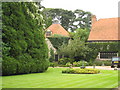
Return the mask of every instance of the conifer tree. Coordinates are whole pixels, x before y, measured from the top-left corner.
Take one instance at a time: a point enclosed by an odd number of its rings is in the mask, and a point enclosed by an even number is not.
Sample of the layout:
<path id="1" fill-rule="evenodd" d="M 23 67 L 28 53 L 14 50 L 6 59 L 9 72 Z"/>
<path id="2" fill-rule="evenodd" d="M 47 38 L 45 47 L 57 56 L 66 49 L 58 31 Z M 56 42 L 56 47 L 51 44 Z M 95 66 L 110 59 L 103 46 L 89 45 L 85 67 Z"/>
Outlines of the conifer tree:
<path id="1" fill-rule="evenodd" d="M 48 49 L 45 41 L 44 32 L 44 21 L 39 9 L 39 7 L 36 3 L 30 2 L 5 2 L 2 4 L 3 16 L 2 14 L 3 28 L 3 38 L 2 36 L 3 44 L 3 75 L 8 75 L 25 73 L 40 72 L 47 70 L 48 66 Z"/>

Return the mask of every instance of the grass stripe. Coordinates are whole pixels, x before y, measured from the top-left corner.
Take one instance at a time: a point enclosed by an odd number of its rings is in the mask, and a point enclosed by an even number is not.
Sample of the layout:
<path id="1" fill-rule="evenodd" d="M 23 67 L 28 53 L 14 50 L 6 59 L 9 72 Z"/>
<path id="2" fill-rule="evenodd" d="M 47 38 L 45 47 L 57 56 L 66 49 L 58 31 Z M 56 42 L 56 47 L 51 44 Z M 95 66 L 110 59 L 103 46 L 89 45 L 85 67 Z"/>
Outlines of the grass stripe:
<path id="1" fill-rule="evenodd" d="M 22 75 L 11 76 L 7 76 L 3 77 L 3 87 L 6 88 L 89 88 L 87 87 L 92 88 L 90 87 L 95 88 L 104 88 L 109 87 L 107 88 L 113 87 L 114 89 L 117 85 L 117 81 L 118 79 L 117 75 L 118 75 L 117 71 L 111 70 L 101 70 L 101 73 L 99 74 L 62 74 L 61 71 L 67 68 L 49 68 L 46 72 L 42 73 L 38 73 Z"/>

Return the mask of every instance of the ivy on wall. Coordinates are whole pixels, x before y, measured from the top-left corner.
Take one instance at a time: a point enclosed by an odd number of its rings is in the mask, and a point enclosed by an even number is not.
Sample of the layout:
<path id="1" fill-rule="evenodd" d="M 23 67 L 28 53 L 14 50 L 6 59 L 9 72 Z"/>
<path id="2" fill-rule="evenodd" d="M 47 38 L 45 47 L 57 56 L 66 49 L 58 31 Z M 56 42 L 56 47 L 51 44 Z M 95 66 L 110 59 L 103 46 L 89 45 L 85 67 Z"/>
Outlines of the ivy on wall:
<path id="1" fill-rule="evenodd" d="M 69 37 L 50 37 L 48 38 L 52 44 L 54 48 L 58 49 L 61 45 L 66 44 L 68 43 L 69 39 Z"/>
<path id="2" fill-rule="evenodd" d="M 98 54 L 98 52 L 118 52 L 118 54 L 120 55 L 120 42 L 89 42 L 87 44 L 89 48 L 92 48 L 93 49 L 92 52 L 93 54 L 96 54 L 92 56 L 94 56 L 97 57 Z M 96 55 L 96 56 L 95 55 Z"/>

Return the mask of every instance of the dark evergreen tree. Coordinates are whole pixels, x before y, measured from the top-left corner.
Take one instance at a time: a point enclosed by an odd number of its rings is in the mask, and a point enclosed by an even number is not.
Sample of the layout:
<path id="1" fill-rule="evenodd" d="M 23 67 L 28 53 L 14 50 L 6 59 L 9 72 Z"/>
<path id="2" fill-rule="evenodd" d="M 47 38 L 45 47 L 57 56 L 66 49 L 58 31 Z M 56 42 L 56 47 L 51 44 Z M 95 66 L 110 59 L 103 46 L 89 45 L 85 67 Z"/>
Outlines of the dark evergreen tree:
<path id="1" fill-rule="evenodd" d="M 50 17 L 51 18 L 53 19 L 57 17 L 60 21 L 62 26 L 67 30 L 71 30 L 73 32 L 78 28 L 84 29 L 87 28 L 90 32 L 91 22 L 91 14 L 92 13 L 81 10 L 77 9 L 74 11 L 67 10 L 61 9 L 48 8 L 44 8 L 42 12 L 43 12 L 44 16 L 46 16 L 46 21 L 49 21 L 50 24 L 51 23 L 52 23 L 52 19 L 51 22 L 50 22 Z M 49 24 L 47 24 L 47 28 L 48 26 Z"/>
<path id="2" fill-rule="evenodd" d="M 2 8 L 3 12 L 2 16 L 3 26 L 3 31 L 2 29 L 3 35 L 2 39 L 3 41 L 3 66 L 2 64 L 3 70 L 3 75 L 21 74 L 23 73 L 42 72 L 46 70 L 47 70 L 49 62 L 48 61 L 48 49 L 45 41 L 44 32 L 43 27 L 44 29 L 44 24 L 42 15 L 40 13 L 39 7 L 37 3 L 29 2 L 5 2 L 3 3 L 2 4 Z"/>

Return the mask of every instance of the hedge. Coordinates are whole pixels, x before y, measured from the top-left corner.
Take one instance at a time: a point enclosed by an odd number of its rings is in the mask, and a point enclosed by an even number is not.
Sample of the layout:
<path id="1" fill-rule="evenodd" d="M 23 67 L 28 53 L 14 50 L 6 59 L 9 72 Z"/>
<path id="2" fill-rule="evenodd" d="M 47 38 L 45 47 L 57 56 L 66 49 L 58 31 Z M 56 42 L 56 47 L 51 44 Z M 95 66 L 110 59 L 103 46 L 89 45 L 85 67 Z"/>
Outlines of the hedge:
<path id="1" fill-rule="evenodd" d="M 10 75 L 21 74 L 37 72 L 42 72 L 46 71 L 49 65 L 48 56 L 48 48 L 45 40 L 44 33 L 45 33 L 43 29 L 44 29 L 44 25 L 43 27 L 44 21 L 41 14 L 38 11 L 39 7 L 36 7 L 36 3 L 32 2 L 3 2 L 2 5 L 3 14 L 2 15 L 3 31 L 2 44 L 3 48 L 2 49 L 3 53 L 2 68 L 3 75 Z"/>
<path id="2" fill-rule="evenodd" d="M 77 74 L 96 74 L 100 73 L 100 70 L 96 69 L 87 68 L 83 69 L 80 69 L 76 68 L 78 69 L 74 68 L 68 68 L 70 69 L 62 70 L 62 73 Z"/>

